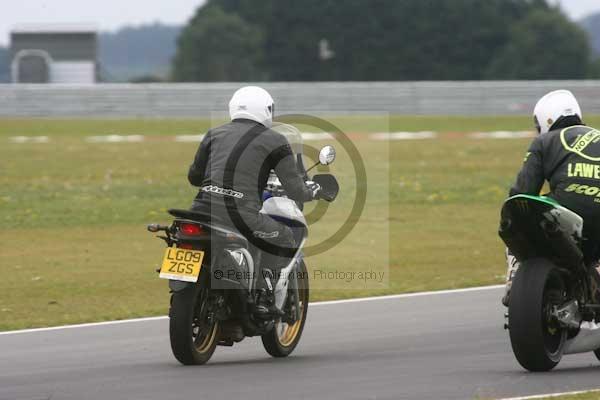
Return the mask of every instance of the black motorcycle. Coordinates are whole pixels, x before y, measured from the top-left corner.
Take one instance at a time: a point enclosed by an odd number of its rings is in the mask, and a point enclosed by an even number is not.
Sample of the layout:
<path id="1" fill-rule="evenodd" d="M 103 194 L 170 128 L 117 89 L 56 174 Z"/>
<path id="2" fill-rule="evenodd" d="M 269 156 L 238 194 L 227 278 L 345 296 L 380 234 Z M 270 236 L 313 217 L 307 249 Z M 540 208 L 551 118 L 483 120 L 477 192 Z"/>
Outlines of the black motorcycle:
<path id="1" fill-rule="evenodd" d="M 287 197 L 277 177 L 272 173 L 267 186 L 262 212 L 290 226 L 300 244 L 290 264 L 284 268 L 271 280 L 267 280 L 274 294 L 274 305 L 279 313 L 268 320 L 256 317 L 252 311 L 262 293 L 257 287 L 260 252 L 232 227 L 221 225 L 215 216 L 187 210 L 168 210 L 175 219 L 170 226 L 148 225 L 149 232 L 165 232 L 161 237 L 168 245 L 163 260 L 159 277 L 169 280 L 171 299 L 169 315 L 171 348 L 176 359 L 186 365 L 197 365 L 207 363 L 218 345 L 231 346 L 247 337 L 260 336 L 267 352 L 274 357 L 285 357 L 292 353 L 300 340 L 308 311 L 309 295 L 309 284 L 307 268 L 303 259 L 302 249 L 308 234 L 308 225 L 301 210 L 296 203 Z M 322 187 L 318 198 L 330 202 L 336 199 L 339 189 L 337 181 L 331 174 L 319 174 L 311 179 Z M 319 154 L 319 163 L 325 165 L 331 164 L 335 158 L 335 148 L 326 145 Z"/>
<path id="2" fill-rule="evenodd" d="M 600 304 L 597 297 L 598 283 L 594 266 L 585 263 L 582 251 L 583 242 L 587 239 L 582 236 L 583 218 L 547 197 L 540 196 L 518 195 L 507 199 L 502 209 L 499 234 L 521 265 L 513 279 L 508 305 L 507 326 L 513 351 L 519 363 L 526 369 L 532 371 L 549 371 L 558 364 L 563 355 L 593 351 L 600 359 L 600 324 Z"/>

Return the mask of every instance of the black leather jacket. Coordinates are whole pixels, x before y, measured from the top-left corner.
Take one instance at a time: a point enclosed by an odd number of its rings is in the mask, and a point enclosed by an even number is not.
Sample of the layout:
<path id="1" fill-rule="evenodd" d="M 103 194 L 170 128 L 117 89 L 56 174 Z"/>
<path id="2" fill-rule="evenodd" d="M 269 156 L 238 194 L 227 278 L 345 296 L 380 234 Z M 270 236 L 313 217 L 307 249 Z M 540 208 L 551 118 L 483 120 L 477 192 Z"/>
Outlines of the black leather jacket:
<path id="1" fill-rule="evenodd" d="M 545 181 L 549 181 L 550 187 L 549 196 L 555 199 L 562 205 L 581 215 L 584 219 L 584 225 L 590 225 L 591 220 L 600 222 L 600 132 L 590 127 L 579 125 L 557 129 L 541 135 L 534 139 L 526 155 L 524 163 L 515 183 L 510 191 L 510 195 L 521 194 L 539 195 Z"/>
<path id="2" fill-rule="evenodd" d="M 239 119 L 210 130 L 203 139 L 188 173 L 189 182 L 195 186 L 199 186 L 200 190 L 196 198 L 197 202 L 209 202 L 213 204 L 224 204 L 225 196 L 233 200 L 236 207 L 257 213 L 262 205 L 262 194 L 271 170 L 275 170 L 289 198 L 301 203 L 310 200 L 311 195 L 297 166 L 290 144 L 283 135 L 251 120 Z"/>

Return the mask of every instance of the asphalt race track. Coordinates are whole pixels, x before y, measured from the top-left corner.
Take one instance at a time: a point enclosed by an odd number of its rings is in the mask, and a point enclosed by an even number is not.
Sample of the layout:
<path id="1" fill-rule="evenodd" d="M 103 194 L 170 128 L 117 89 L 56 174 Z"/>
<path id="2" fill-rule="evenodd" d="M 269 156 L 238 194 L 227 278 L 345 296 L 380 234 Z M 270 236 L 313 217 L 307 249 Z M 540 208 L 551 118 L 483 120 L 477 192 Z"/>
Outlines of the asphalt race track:
<path id="1" fill-rule="evenodd" d="M 72 399 L 428 399 L 459 399 L 492 398 L 576 390 L 600 387 L 600 364 L 592 354 L 566 356 L 555 371 L 542 374 L 527 373 L 518 366 L 511 352 L 507 333 L 502 329 L 503 309 L 498 302 L 502 291 L 495 288 L 470 291 L 354 302 L 311 305 L 307 325 L 301 343 L 292 356 L 286 359 L 272 359 L 264 351 L 259 339 L 247 339 L 232 348 L 218 348 L 210 363 L 200 367 L 185 367 L 178 364 L 170 353 L 167 319 L 0 335 L 0 400 Z"/>

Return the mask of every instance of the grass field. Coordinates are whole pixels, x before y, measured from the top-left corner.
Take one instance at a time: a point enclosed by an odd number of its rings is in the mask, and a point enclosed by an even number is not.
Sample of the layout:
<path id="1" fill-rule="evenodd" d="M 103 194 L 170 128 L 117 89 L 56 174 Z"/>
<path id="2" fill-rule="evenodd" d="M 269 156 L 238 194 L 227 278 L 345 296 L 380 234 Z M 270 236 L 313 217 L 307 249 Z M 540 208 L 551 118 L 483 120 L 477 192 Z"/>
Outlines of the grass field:
<path id="1" fill-rule="evenodd" d="M 186 181 L 186 172 L 198 144 L 174 142 L 172 134 L 203 134 L 210 122 L 199 120 L 33 120 L 0 120 L 0 284 L 0 330 L 165 314 L 168 306 L 168 285 L 154 273 L 165 247 L 144 229 L 148 222 L 168 222 L 167 208 L 187 208 L 196 192 Z M 373 117 L 332 119 L 343 130 L 356 134 L 354 142 L 367 166 L 368 187 L 366 208 L 352 234 L 327 253 L 308 258 L 309 269 L 352 272 L 373 270 L 385 273 L 384 281 L 313 280 L 313 300 L 375 295 L 502 283 L 504 270 L 503 247 L 496 233 L 500 205 L 526 151 L 528 139 L 479 140 L 456 136 L 455 132 L 530 129 L 530 118 Z M 324 218 L 312 229 L 310 245 L 329 235 L 348 217 L 356 187 L 350 160 L 338 146 L 339 158 L 330 169 L 339 179 L 343 190 Z M 442 131 L 441 139 L 386 142 L 361 140 L 360 133 L 389 131 Z M 149 134 L 143 143 L 87 143 L 85 136 L 108 134 Z M 9 136 L 47 135 L 50 143 L 11 143 Z M 308 142 L 317 148 L 324 143 Z"/>
<path id="2" fill-rule="evenodd" d="M 598 391 L 593 391 L 585 393 L 571 395 L 557 396 L 539 398 L 539 400 L 596 400 L 600 399 L 600 392 Z"/>

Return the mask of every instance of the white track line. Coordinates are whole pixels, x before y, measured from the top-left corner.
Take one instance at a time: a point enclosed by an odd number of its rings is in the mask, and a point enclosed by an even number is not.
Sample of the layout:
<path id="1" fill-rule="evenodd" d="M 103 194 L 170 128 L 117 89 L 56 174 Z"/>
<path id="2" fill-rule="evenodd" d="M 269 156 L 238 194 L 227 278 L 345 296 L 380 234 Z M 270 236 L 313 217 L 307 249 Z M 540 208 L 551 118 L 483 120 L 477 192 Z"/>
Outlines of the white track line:
<path id="1" fill-rule="evenodd" d="M 460 289 L 421 292 L 382 296 L 326 301 L 311 303 L 311 307 L 318 306 L 324 306 L 359 302 L 380 301 L 436 295 L 456 294 L 479 291 L 499 289 L 505 285 L 494 285 L 492 286 L 485 286 Z M 13 335 L 27 333 L 43 332 L 61 330 L 121 324 L 134 322 L 155 321 L 168 319 L 168 316 L 158 316 L 156 317 L 151 317 L 120 320 L 78 324 L 41 328 L 28 329 L 0 332 L 0 336 Z"/>
<path id="2" fill-rule="evenodd" d="M 91 136 L 84 139 L 88 142 L 93 143 L 121 143 L 125 142 L 129 143 L 136 142 L 141 142 L 145 139 L 143 135 L 104 135 L 100 136 Z"/>
<path id="3" fill-rule="evenodd" d="M 552 398 L 562 396 L 567 396 L 583 394 L 600 392 L 597 388 L 593 390 L 575 391 L 570 392 L 536 395 L 517 397 L 505 398 L 499 400 L 528 400 L 533 399 Z"/>
<path id="4" fill-rule="evenodd" d="M 69 325 L 51 327 L 41 328 L 37 328 L 20 330 L 0 332 L 0 336 L 4 336 L 28 333 L 43 332 L 61 330 L 101 326 L 108 325 L 116 325 L 134 322 L 141 322 L 148 321 L 163 320 L 169 318 L 166 316 L 159 316 L 157 317 L 151 317 L 131 319 L 110 321 L 99 322 L 93 323 L 88 323 Z"/>
<path id="5" fill-rule="evenodd" d="M 494 132 L 477 132 L 467 135 L 471 138 L 478 139 L 510 139 L 531 138 L 535 137 L 535 133 L 531 131 L 496 131 Z"/>
<path id="6" fill-rule="evenodd" d="M 367 136 L 369 140 L 380 141 L 411 140 L 421 140 L 434 139 L 439 136 L 439 132 L 427 131 L 420 132 L 384 132 L 369 134 Z M 477 132 L 467 133 L 465 137 L 473 139 L 514 139 L 531 138 L 536 135 L 530 131 L 493 131 L 491 132 Z M 103 135 L 86 137 L 84 140 L 90 143 L 125 143 L 142 142 L 146 139 L 144 135 Z M 11 143 L 48 143 L 50 138 L 46 136 L 14 136 L 8 138 Z M 336 138 L 333 134 L 325 132 L 316 133 L 312 132 L 302 132 L 302 137 L 304 141 L 313 141 L 332 140 Z M 175 142 L 194 142 L 199 143 L 205 135 L 199 134 L 191 134 L 189 135 L 177 135 L 172 138 Z"/>
<path id="7" fill-rule="evenodd" d="M 428 131 L 424 131 L 420 132 L 390 132 L 376 133 L 369 135 L 369 139 L 374 140 L 380 141 L 395 140 L 413 140 L 432 139 L 436 138 L 438 134 L 436 132 Z"/>
<path id="8" fill-rule="evenodd" d="M 332 140 L 336 138 L 330 133 L 324 132 L 317 133 L 309 132 L 302 132 L 301 135 L 303 140 L 307 141 L 320 140 Z"/>
<path id="9" fill-rule="evenodd" d="M 12 136 L 14 137 L 9 137 L 9 141 L 13 143 L 20 143 L 18 144 L 27 143 L 48 143 L 49 141 L 49 137 L 47 136 Z"/>
<path id="10" fill-rule="evenodd" d="M 203 134 L 199 134 L 197 135 L 179 135 L 175 136 L 175 141 L 178 142 L 201 142 L 201 141 L 205 135 Z"/>
<path id="11" fill-rule="evenodd" d="M 491 285 L 493 286 L 471 287 L 473 288 L 456 289 L 433 291 L 411 293 L 392 295 L 348 299 L 325 301 L 311 303 L 311 306 L 318 306 L 351 303 L 361 302 L 393 300 L 398 299 L 418 297 L 434 295 L 457 294 L 477 291 L 492 290 L 503 288 L 505 285 Z"/>

